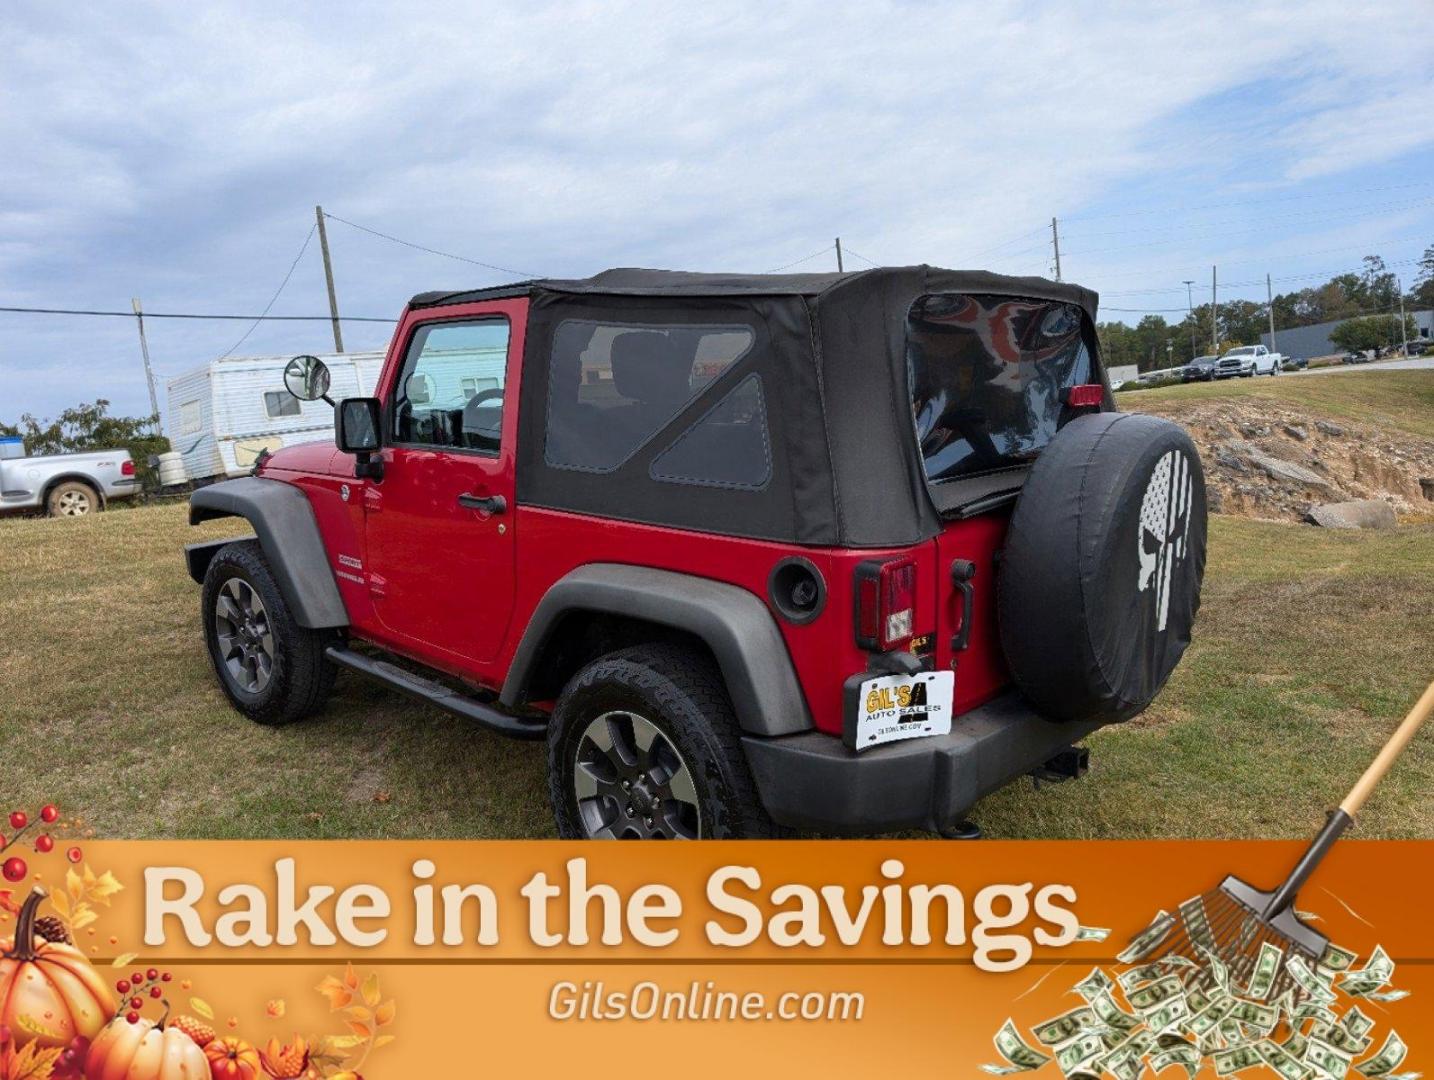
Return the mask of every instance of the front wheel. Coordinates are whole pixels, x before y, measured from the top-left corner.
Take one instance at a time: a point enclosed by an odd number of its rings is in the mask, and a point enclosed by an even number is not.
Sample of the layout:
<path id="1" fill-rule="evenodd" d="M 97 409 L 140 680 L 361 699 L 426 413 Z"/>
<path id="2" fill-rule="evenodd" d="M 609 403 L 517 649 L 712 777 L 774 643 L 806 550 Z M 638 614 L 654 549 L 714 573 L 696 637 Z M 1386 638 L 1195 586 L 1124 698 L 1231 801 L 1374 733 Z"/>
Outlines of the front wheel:
<path id="1" fill-rule="evenodd" d="M 679 646 L 640 646 L 603 656 L 579 671 L 561 692 L 548 729 L 548 768 L 550 793 L 558 832 L 564 839 L 642 839 L 771 838 L 782 834 L 763 809 L 741 747 L 736 720 L 723 681 L 708 657 Z"/>
<path id="2" fill-rule="evenodd" d="M 210 658 L 223 690 L 236 709 L 255 722 L 272 727 L 289 723 L 320 711 L 333 685 L 337 669 L 324 657 L 324 648 L 333 638 L 332 633 L 299 627 L 256 540 L 229 543 L 214 556 L 205 575 L 201 604 L 206 642 Z"/>

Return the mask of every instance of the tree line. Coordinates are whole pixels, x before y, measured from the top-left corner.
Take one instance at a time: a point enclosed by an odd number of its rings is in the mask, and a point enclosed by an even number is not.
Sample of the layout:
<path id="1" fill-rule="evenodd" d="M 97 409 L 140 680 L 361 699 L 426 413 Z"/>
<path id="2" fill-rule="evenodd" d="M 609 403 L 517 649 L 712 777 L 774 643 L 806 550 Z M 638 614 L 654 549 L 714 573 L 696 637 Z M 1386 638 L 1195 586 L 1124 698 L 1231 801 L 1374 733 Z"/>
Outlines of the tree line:
<path id="1" fill-rule="evenodd" d="M 1219 301 L 1214 337 L 1220 344 L 1212 350 L 1212 305 L 1206 301 L 1175 323 L 1159 314 L 1146 314 L 1134 326 L 1116 321 L 1099 323 L 1097 327 L 1106 366 L 1137 365 L 1143 372 L 1183 364 L 1195 356 L 1224 351 L 1237 345 L 1259 343 L 1261 333 L 1268 332 L 1270 304 L 1245 300 Z M 1398 280 L 1380 256 L 1365 256 L 1361 270 L 1336 275 L 1322 284 L 1275 295 L 1273 302 L 1276 331 L 1345 319 L 1356 321 L 1342 331 L 1335 343 L 1343 348 L 1363 349 L 1398 343 L 1402 334 L 1397 317 L 1400 294 Z M 1403 295 L 1407 310 L 1434 308 L 1434 244 L 1421 257 L 1414 286 Z M 1412 337 L 1413 319 L 1406 319 Z"/>

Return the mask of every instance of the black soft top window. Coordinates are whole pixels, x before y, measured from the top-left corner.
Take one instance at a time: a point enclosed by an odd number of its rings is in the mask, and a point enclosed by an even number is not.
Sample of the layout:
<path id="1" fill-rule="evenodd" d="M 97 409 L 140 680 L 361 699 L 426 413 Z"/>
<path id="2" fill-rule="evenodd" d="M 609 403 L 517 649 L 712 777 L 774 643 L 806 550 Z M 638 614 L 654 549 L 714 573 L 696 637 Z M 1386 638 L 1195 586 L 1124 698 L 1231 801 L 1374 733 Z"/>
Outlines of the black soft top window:
<path id="1" fill-rule="evenodd" d="M 1076 304 L 978 294 L 934 293 L 920 296 L 909 309 L 906 325 L 906 352 L 916 432 L 928 482 L 937 483 L 1028 462 L 1049 442 L 1060 424 L 1064 388 L 1091 381 L 1091 358 L 1080 309 Z"/>

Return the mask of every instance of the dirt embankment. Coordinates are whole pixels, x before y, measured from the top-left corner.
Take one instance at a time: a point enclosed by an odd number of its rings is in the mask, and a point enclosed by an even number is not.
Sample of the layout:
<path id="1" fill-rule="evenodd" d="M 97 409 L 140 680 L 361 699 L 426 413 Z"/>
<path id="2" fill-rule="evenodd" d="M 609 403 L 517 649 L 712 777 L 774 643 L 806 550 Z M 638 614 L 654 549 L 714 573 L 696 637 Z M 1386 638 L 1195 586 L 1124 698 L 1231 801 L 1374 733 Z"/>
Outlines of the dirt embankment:
<path id="1" fill-rule="evenodd" d="M 1401 431 L 1392 432 L 1322 416 L 1298 405 L 1256 399 L 1141 402 L 1138 410 L 1167 417 L 1185 426 L 1198 446 L 1206 473 L 1211 511 L 1265 519 L 1302 520 L 1313 506 L 1349 500 L 1380 499 L 1390 503 L 1398 515 L 1434 515 L 1434 440 Z"/>

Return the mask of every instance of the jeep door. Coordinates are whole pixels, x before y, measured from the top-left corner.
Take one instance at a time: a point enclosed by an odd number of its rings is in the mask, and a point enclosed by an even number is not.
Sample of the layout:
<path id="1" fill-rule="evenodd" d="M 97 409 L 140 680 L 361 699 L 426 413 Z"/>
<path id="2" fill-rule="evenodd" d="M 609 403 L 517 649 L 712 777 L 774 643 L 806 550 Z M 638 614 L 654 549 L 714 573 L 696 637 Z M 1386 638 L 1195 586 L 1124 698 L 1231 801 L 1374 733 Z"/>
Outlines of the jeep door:
<path id="1" fill-rule="evenodd" d="M 369 588 L 383 636 L 395 648 L 440 667 L 477 675 L 502 646 L 514 599 L 514 477 L 518 385 L 527 307 L 526 300 L 503 300 L 411 311 L 400 326 L 380 390 L 385 426 L 382 479 L 367 481 L 363 492 Z"/>

